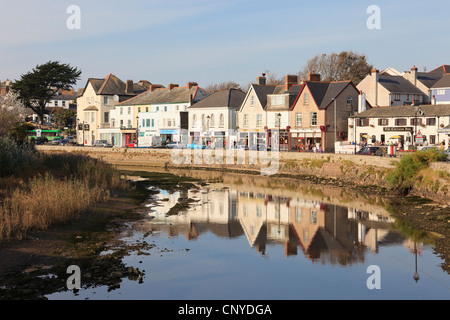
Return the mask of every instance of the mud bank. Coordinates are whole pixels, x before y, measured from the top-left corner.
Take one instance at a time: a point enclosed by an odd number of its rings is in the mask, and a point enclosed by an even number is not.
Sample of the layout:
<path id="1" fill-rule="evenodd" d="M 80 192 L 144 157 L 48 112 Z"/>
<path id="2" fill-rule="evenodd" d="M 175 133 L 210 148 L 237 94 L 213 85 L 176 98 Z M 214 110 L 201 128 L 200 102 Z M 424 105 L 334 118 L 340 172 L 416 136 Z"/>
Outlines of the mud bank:
<path id="1" fill-rule="evenodd" d="M 274 156 L 269 152 L 261 165 L 260 153 L 256 151 L 234 151 L 231 156 L 221 152 L 195 150 L 179 151 L 164 149 L 139 149 L 76 147 L 41 146 L 37 148 L 43 152 L 81 152 L 115 165 L 128 166 L 139 168 L 181 168 L 253 174 L 266 174 L 270 168 L 270 175 L 299 178 L 322 183 L 333 184 L 341 187 L 357 185 L 361 187 L 380 187 L 390 194 L 395 193 L 395 190 L 389 190 L 386 177 L 395 167 L 401 157 L 383 157 L 337 154 L 315 153 L 280 152 Z M 408 195 L 425 197 L 450 206 L 450 163 L 446 163 L 433 163 L 420 183 L 416 183 Z"/>

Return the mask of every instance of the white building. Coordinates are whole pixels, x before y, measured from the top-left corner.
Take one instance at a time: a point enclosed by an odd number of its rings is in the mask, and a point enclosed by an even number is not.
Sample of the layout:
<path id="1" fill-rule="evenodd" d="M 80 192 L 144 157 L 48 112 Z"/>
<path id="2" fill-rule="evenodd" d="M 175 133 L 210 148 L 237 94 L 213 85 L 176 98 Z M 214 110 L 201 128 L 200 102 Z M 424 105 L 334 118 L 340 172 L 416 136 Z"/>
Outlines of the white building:
<path id="1" fill-rule="evenodd" d="M 221 148 L 233 145 L 236 140 L 235 132 L 236 124 L 236 113 L 245 98 L 245 93 L 237 89 L 229 89 L 216 92 L 199 102 L 188 107 L 189 119 L 189 142 L 206 145 L 214 144 L 214 148 Z"/>
<path id="2" fill-rule="evenodd" d="M 449 145 L 449 136 L 445 130 L 450 124 L 450 105 L 417 105 L 415 106 L 397 106 L 372 108 L 358 114 L 349 118 L 349 141 L 355 141 L 356 137 L 356 142 L 365 141 L 369 144 L 380 143 L 401 142 L 403 147 L 406 142 L 412 145 L 415 143 L 418 145 L 438 145 L 444 140 L 446 150 Z"/>

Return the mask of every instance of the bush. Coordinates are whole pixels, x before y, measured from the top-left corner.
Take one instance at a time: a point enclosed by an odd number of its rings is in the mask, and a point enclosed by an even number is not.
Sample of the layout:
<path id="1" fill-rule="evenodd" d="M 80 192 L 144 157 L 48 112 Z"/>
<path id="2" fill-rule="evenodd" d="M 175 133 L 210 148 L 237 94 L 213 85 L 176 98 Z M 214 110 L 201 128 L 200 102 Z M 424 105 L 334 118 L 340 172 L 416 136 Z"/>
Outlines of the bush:
<path id="1" fill-rule="evenodd" d="M 19 170 L 25 166 L 31 165 L 34 162 L 38 161 L 39 157 L 39 153 L 38 153 L 33 145 L 25 141 L 17 141 L 8 137 L 0 138 L 0 177 L 8 175 L 16 174 Z"/>
<path id="2" fill-rule="evenodd" d="M 431 162 L 439 161 L 443 161 L 447 156 L 446 154 L 438 150 L 431 149 L 426 151 L 420 151 L 410 154 L 403 156 L 401 160 L 396 164 L 396 168 L 393 172 L 389 173 L 386 179 L 390 187 L 398 189 L 400 191 L 405 193 L 411 190 L 417 178 L 420 171 L 427 168 Z"/>

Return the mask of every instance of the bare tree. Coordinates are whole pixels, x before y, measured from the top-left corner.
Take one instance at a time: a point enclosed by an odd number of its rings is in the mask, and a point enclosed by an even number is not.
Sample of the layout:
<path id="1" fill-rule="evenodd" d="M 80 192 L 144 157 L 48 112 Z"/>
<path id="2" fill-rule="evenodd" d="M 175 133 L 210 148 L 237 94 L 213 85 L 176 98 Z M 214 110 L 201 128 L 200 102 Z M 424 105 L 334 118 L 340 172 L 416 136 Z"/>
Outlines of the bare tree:
<path id="1" fill-rule="evenodd" d="M 308 61 L 303 69 L 299 73 L 299 78 L 307 80 L 308 74 L 314 72 L 320 74 L 323 81 L 351 81 L 356 85 L 366 76 L 368 75 L 373 67 L 373 65 L 368 64 L 364 55 L 357 54 L 352 51 L 343 51 L 339 53 L 323 54 L 317 55 Z"/>
<path id="2" fill-rule="evenodd" d="M 237 83 L 233 81 L 226 81 L 228 82 L 223 82 L 216 84 L 209 84 L 205 89 L 213 93 L 221 90 L 236 89 L 241 89 L 240 85 Z"/>
<path id="3" fill-rule="evenodd" d="M 265 73 L 266 81 L 266 85 L 280 85 L 284 83 L 284 81 L 282 77 L 278 77 L 277 74 L 272 72 L 268 70 L 267 70 L 263 73 Z"/>

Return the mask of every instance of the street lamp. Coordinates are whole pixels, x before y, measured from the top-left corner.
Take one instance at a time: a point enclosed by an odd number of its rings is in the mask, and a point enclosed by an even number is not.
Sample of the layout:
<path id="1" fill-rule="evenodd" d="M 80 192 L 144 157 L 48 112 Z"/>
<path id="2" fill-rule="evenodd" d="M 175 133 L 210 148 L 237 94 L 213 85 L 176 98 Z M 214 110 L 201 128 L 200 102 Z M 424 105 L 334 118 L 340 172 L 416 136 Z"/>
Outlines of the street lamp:
<path id="1" fill-rule="evenodd" d="M 136 132 L 137 132 L 136 137 L 136 146 L 139 147 L 139 116 L 140 115 L 136 116 L 137 123 L 137 127 Z"/>
<path id="2" fill-rule="evenodd" d="M 82 125 L 83 139 L 83 146 L 85 146 L 85 141 L 84 130 L 85 132 L 84 127 L 84 121 L 83 119 Z M 80 121 L 81 120 L 77 118 L 77 122 L 79 126 Z"/>
<path id="3" fill-rule="evenodd" d="M 332 100 L 334 103 L 334 148 L 333 148 L 336 152 L 335 147 L 336 149 L 337 132 L 337 127 L 336 110 L 336 99 L 334 98 L 332 98 Z"/>
<path id="4" fill-rule="evenodd" d="M 414 144 L 414 149 L 417 149 L 416 141 L 417 129 L 417 114 L 419 111 L 421 115 L 423 115 L 423 111 L 422 110 L 419 106 L 415 105 L 414 104 L 415 117 L 414 126 L 415 124 L 414 135 L 414 140 L 413 138 Z"/>
<path id="5" fill-rule="evenodd" d="M 281 145 L 280 140 L 281 142 L 281 117 L 282 117 L 281 113 L 278 113 L 276 117 L 277 117 L 278 127 L 279 131 L 278 129 L 278 151 L 280 151 Z"/>

